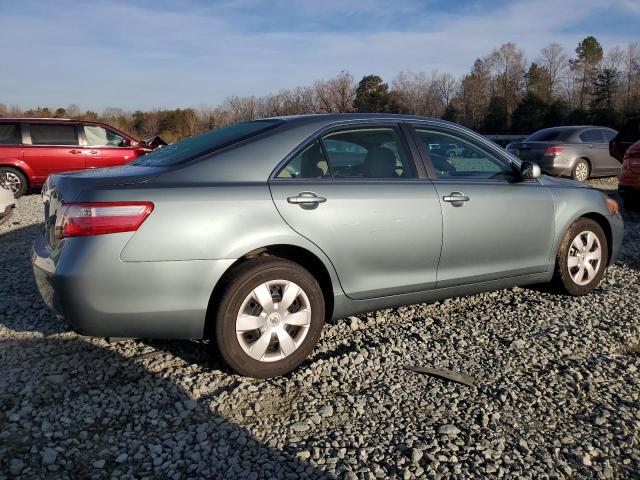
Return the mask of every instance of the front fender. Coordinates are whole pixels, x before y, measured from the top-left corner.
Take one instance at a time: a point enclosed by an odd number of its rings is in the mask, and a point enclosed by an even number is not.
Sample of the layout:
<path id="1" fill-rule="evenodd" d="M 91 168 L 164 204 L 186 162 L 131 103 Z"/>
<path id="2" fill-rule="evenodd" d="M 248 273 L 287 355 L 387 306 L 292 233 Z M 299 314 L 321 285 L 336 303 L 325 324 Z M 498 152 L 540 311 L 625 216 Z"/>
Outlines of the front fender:
<path id="1" fill-rule="evenodd" d="M 555 206 L 555 229 L 553 247 L 550 257 L 550 269 L 553 267 L 562 239 L 569 228 L 577 219 L 587 216 L 606 222 L 605 233 L 608 227 L 611 236 L 610 261 L 614 261 L 620 249 L 623 233 L 622 220 L 619 214 L 612 215 L 609 211 L 606 204 L 606 195 L 598 190 L 590 188 L 551 188 Z"/>

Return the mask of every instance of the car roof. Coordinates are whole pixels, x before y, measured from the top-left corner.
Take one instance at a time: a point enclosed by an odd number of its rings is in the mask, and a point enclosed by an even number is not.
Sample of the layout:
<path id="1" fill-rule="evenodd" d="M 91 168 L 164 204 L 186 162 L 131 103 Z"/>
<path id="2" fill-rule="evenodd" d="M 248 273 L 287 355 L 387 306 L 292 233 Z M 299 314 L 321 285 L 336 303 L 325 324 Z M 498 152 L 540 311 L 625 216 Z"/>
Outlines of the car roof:
<path id="1" fill-rule="evenodd" d="M 0 123 L 13 123 L 17 122 L 24 123 L 46 123 L 55 124 L 78 123 L 101 126 L 113 130 L 130 138 L 135 140 L 135 137 L 126 132 L 125 132 L 118 128 L 106 123 L 96 121 L 76 119 L 43 117 L 38 118 L 34 117 L 0 117 Z"/>
<path id="2" fill-rule="evenodd" d="M 268 118 L 270 120 L 281 120 L 291 125 L 296 124 L 300 125 L 310 123 L 329 124 L 341 121 L 351 121 L 360 120 L 364 121 L 381 120 L 387 120 L 396 122 L 403 121 L 435 121 L 447 124 L 456 125 L 441 119 L 411 115 L 383 113 L 329 113 L 327 114 L 310 114 L 272 117 Z"/>
<path id="3" fill-rule="evenodd" d="M 84 122 L 86 120 L 82 120 L 63 118 L 41 117 L 1 117 L 0 121 L 9 121 L 14 122 L 18 121 L 23 122 L 59 122 L 63 123 L 68 122 Z M 86 121 L 86 122 L 91 123 L 100 123 L 93 121 Z"/>
<path id="4" fill-rule="evenodd" d="M 590 125 L 577 125 L 573 126 L 569 125 L 571 126 L 562 126 L 550 127 L 543 129 L 542 129 L 538 131 L 549 130 L 573 130 L 578 131 L 576 130 L 593 129 L 593 128 L 600 129 L 604 129 L 613 130 L 612 128 L 604 126 Z"/>

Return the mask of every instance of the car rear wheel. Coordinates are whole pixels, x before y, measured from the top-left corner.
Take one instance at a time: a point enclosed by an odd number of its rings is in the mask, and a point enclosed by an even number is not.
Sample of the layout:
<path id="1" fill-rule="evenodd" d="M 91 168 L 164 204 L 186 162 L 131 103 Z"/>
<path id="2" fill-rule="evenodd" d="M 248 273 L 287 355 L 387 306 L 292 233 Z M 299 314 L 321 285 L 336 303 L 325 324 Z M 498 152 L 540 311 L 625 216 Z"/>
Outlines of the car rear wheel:
<path id="1" fill-rule="evenodd" d="M 28 182 L 26 177 L 20 170 L 10 167 L 0 167 L 0 183 L 6 188 L 7 188 L 13 192 L 15 198 L 22 196 L 28 189 Z"/>
<path id="2" fill-rule="evenodd" d="M 591 219 L 581 218 L 572 224 L 565 234 L 561 243 L 556 260 L 555 283 L 563 291 L 571 295 L 578 296 L 590 293 L 598 286 L 604 274 L 608 257 L 608 246 L 605 234 L 599 224 Z"/>
<path id="3" fill-rule="evenodd" d="M 259 378 L 268 378 L 284 375 L 297 367 L 308 357 L 318 340 L 324 323 L 325 305 L 322 291 L 316 279 L 306 270 L 294 262 L 274 257 L 260 257 L 248 261 L 233 271 L 223 291 L 217 312 L 216 329 L 216 343 L 219 351 L 226 363 L 238 374 Z"/>
<path id="4" fill-rule="evenodd" d="M 572 173 L 572 179 L 582 182 L 586 181 L 589 177 L 590 171 L 590 167 L 588 162 L 584 159 L 579 159 L 574 166 Z"/>

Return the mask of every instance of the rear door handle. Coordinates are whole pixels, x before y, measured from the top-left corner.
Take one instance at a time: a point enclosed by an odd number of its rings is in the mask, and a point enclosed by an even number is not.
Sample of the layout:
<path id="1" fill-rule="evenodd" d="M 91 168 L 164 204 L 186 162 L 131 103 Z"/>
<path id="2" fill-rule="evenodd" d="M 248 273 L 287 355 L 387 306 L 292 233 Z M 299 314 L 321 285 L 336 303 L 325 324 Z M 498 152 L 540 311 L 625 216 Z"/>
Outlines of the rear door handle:
<path id="1" fill-rule="evenodd" d="M 69 151 L 69 153 L 74 154 L 78 154 L 82 153 L 82 150 L 77 150 L 73 149 Z"/>
<path id="2" fill-rule="evenodd" d="M 318 196 L 313 192 L 304 191 L 306 192 L 301 192 L 296 196 L 288 197 L 287 202 L 291 204 L 297 204 L 303 206 L 317 206 L 317 204 L 326 202 L 327 200 L 326 198 Z"/>
<path id="3" fill-rule="evenodd" d="M 449 195 L 443 197 L 443 201 L 451 203 L 465 202 L 470 201 L 470 197 L 464 195 L 460 192 L 453 192 Z"/>

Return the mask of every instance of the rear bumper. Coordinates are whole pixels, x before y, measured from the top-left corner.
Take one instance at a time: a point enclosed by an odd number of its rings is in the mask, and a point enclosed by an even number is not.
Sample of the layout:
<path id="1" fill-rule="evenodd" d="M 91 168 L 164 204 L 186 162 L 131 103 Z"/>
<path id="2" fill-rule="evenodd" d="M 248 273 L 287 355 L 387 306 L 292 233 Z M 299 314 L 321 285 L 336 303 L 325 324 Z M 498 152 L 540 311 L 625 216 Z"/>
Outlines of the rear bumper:
<path id="1" fill-rule="evenodd" d="M 119 255 L 130 234 L 117 234 L 67 239 L 61 251 L 53 252 L 47 247 L 44 235 L 40 234 L 33 245 L 32 260 L 34 275 L 38 289 L 45 303 L 64 317 L 73 329 L 80 334 L 99 337 L 162 338 L 203 338 L 206 315 L 211 293 L 217 282 L 234 260 L 207 260 L 152 262 L 122 262 Z"/>

